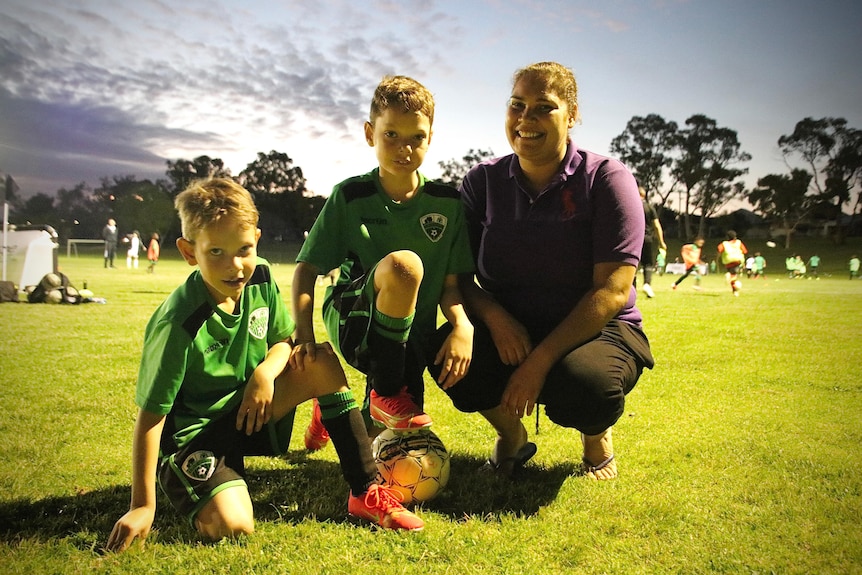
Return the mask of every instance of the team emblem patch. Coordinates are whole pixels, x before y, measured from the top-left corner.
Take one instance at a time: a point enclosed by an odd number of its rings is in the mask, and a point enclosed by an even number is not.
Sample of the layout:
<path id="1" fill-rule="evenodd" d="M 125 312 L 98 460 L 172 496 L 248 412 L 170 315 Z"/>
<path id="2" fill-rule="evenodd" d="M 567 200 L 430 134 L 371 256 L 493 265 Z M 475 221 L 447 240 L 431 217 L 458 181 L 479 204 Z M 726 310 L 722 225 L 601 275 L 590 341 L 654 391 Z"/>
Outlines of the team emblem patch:
<path id="1" fill-rule="evenodd" d="M 181 468 L 186 476 L 195 481 L 205 482 L 214 474 L 216 467 L 216 459 L 214 455 L 211 451 L 205 451 L 197 451 L 189 455 L 184 461 Z"/>
<path id="2" fill-rule="evenodd" d="M 437 213 L 430 213 L 420 217 L 420 223 L 425 234 L 432 242 L 436 242 L 441 239 L 445 230 L 448 220 L 447 216 Z"/>
<path id="3" fill-rule="evenodd" d="M 267 307 L 262 307 L 255 310 L 250 314 L 249 323 L 249 333 L 255 338 L 261 340 L 265 338 L 268 330 L 269 310 Z"/>

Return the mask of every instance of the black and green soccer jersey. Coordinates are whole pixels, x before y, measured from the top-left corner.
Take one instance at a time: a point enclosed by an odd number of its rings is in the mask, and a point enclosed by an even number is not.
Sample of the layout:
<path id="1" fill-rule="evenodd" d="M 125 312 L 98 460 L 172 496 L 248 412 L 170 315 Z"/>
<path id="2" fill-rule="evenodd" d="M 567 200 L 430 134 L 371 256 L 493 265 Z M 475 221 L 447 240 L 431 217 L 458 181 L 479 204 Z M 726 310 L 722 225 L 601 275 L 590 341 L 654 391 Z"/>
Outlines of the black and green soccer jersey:
<path id="1" fill-rule="evenodd" d="M 386 255 L 397 250 L 412 250 L 422 259 L 425 273 L 419 292 L 413 332 L 427 333 L 435 328 L 439 301 L 446 275 L 473 272 L 474 265 L 466 233 L 459 193 L 454 188 L 420 177 L 420 187 L 411 199 L 401 203 L 390 200 L 380 185 L 376 169 L 366 174 L 348 179 L 336 185 L 310 232 L 297 258 L 297 262 L 306 262 L 325 272 L 340 266 L 339 284 L 347 283 L 368 272 Z M 332 341 L 337 341 L 337 325 L 326 325 Z"/>
<path id="2" fill-rule="evenodd" d="M 267 262 L 258 257 L 256 270 L 243 291 L 236 316 L 219 309 L 209 294 L 198 269 L 158 307 L 146 327 L 135 402 L 142 409 L 157 414 L 170 415 L 165 429 L 172 433 L 175 449 L 183 446 L 212 420 L 228 412 L 241 402 L 245 385 L 254 370 L 264 359 L 269 347 L 289 337 L 295 329 L 295 325 L 284 304 Z M 163 437 L 162 446 L 165 451 L 167 437 Z"/>

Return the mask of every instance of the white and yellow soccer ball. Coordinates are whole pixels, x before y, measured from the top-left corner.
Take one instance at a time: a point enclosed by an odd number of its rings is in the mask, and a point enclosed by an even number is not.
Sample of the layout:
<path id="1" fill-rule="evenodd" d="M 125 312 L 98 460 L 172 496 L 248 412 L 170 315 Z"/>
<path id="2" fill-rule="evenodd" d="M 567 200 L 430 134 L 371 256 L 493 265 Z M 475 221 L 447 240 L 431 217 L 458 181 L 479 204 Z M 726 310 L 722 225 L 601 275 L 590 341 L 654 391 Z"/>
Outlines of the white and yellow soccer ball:
<path id="1" fill-rule="evenodd" d="M 450 457 L 444 445 L 437 435 L 428 429 L 423 429 L 413 432 L 396 432 L 387 428 L 375 438 L 372 444 L 372 453 L 375 459 L 381 483 L 401 494 L 403 504 L 427 501 L 436 496 L 447 484 L 450 472 Z"/>
<path id="2" fill-rule="evenodd" d="M 61 290 L 56 289 L 48 291 L 45 296 L 45 302 L 47 303 L 58 304 L 62 302 L 63 298 L 63 294 Z"/>

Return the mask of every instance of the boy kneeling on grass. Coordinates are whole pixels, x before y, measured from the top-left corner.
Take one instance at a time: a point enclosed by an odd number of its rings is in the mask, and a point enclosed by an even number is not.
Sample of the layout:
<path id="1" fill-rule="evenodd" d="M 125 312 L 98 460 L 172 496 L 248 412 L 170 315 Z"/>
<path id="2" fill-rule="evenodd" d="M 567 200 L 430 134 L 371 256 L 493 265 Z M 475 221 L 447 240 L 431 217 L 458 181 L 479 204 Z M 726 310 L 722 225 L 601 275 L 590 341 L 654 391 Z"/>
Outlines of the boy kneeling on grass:
<path id="1" fill-rule="evenodd" d="M 176 243 L 186 262 L 199 268 L 157 309 L 147 325 L 135 399 L 140 409 L 134 431 L 131 509 L 117 521 L 106 544 L 107 550 L 124 551 L 136 537 L 146 538 L 151 528 L 156 509 L 156 481 L 174 506 L 206 539 L 215 540 L 251 533 L 254 529 L 252 502 L 244 478 L 244 456 L 284 454 L 289 447 L 296 405 L 316 397 L 321 407 L 323 421 L 339 456 L 342 472 L 349 485 L 348 513 L 386 528 L 416 530 L 423 528 L 422 520 L 402 507 L 395 493 L 376 483 L 376 469 L 364 423 L 337 357 L 328 343 L 319 345 L 314 356 L 291 355 L 295 325 L 284 304 L 266 261 L 257 257 L 258 212 L 249 193 L 229 178 L 197 181 L 175 199 L 184 234 Z"/>

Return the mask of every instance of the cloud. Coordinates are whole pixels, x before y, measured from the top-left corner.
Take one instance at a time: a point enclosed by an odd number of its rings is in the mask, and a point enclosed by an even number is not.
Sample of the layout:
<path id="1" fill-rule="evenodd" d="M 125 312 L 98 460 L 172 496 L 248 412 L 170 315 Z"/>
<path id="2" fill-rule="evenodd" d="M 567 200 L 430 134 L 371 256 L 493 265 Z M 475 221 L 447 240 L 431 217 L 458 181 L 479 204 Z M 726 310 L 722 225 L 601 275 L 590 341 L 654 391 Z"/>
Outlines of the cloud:
<path id="1" fill-rule="evenodd" d="M 230 3 L 191 1 L 175 6 L 154 0 L 101 6 L 93 1 L 71 4 L 50 0 L 35 5 L 14 1 L 0 12 L 0 83 L 5 125 L 0 138 L 0 168 L 10 172 L 38 170 L 31 181 L 51 182 L 67 173 L 67 180 L 134 172 L 146 178 L 172 154 L 187 153 L 189 157 L 236 152 L 257 142 L 296 141 L 297 137 L 343 139 L 366 114 L 371 89 L 385 73 L 416 73 L 431 65 L 445 70 L 446 60 L 433 46 L 441 46 L 458 24 L 455 19 L 424 7 L 382 1 L 374 7 L 405 25 L 393 28 L 355 25 L 381 14 L 346 1 L 323 6 L 305 2 L 288 2 L 271 10 L 271 18 L 261 17 L 263 10 L 235 9 Z M 251 162 L 259 148 L 245 153 Z M 18 177 L 24 188 L 29 178 Z"/>
<path id="2" fill-rule="evenodd" d="M 3 135 L 0 145 L 0 168 L 13 175 L 25 194 L 39 192 L 49 193 L 82 181 L 95 184 L 103 177 L 118 175 L 135 175 L 141 178 L 156 179 L 165 175 L 165 159 L 147 150 L 150 142 L 162 140 L 179 140 L 195 142 L 203 148 L 219 143 L 216 136 L 179 130 L 171 130 L 160 126 L 140 123 L 135 117 L 121 110 L 108 107 L 94 107 L 84 104 L 46 103 L 14 96 L 0 88 L 0 109 L 14 111 L 0 116 L 0 131 Z"/>

